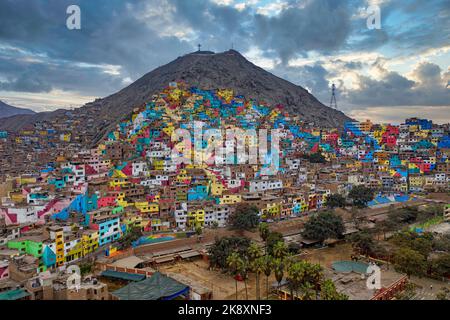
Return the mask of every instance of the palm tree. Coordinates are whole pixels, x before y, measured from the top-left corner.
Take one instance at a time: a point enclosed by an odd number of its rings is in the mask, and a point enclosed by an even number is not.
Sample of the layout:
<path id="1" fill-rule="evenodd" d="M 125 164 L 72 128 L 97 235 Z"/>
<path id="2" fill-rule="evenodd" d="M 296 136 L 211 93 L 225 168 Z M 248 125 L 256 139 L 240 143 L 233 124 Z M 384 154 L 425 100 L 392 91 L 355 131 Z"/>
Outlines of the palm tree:
<path id="1" fill-rule="evenodd" d="M 260 298 L 260 291 L 259 276 L 262 271 L 262 265 L 261 258 L 263 254 L 261 249 L 256 243 L 252 242 L 248 248 L 249 268 L 252 272 L 255 272 L 256 278 L 256 299 L 259 300 Z"/>
<path id="2" fill-rule="evenodd" d="M 260 223 L 258 228 L 259 230 L 259 234 L 261 238 L 265 243 L 266 253 L 267 251 L 267 239 L 270 233 L 269 226 L 267 223 L 263 222 L 261 223 Z"/>
<path id="3" fill-rule="evenodd" d="M 238 293 L 237 276 L 240 272 L 242 269 L 244 263 L 242 259 L 238 253 L 236 252 L 232 252 L 227 258 L 226 262 L 229 269 L 232 273 L 234 275 L 235 281 L 236 296 L 236 300 L 238 300 Z"/>
<path id="4" fill-rule="evenodd" d="M 314 289 L 312 284 L 308 282 L 306 282 L 302 284 L 301 287 L 303 293 L 302 300 L 312 300 L 314 295 L 313 294 L 313 289 Z"/>
<path id="5" fill-rule="evenodd" d="M 267 255 L 263 257 L 262 264 L 262 268 L 264 273 L 266 277 L 266 287 L 267 301 L 269 298 L 269 276 L 271 275 L 273 268 L 273 259 L 271 256 Z"/>
<path id="6" fill-rule="evenodd" d="M 260 256 L 262 257 L 260 257 L 252 262 L 251 266 L 251 270 L 255 273 L 256 279 L 256 299 L 259 300 L 261 299 L 260 288 L 260 274 L 264 272 L 264 257 Z"/>
<path id="7" fill-rule="evenodd" d="M 240 272 L 239 272 L 243 278 L 244 282 L 246 296 L 246 300 L 248 300 L 248 289 L 247 284 L 248 272 L 250 268 L 250 267 L 249 263 L 247 259 L 242 259 L 242 262 Z"/>
<path id="8" fill-rule="evenodd" d="M 320 296 L 321 300 L 348 300 L 348 296 L 342 293 L 337 292 L 335 285 L 332 280 L 328 279 L 324 281 L 323 281 L 321 285 L 321 289 Z"/>
<path id="9" fill-rule="evenodd" d="M 288 272 L 287 279 L 288 283 L 291 293 L 291 300 L 294 300 L 294 291 L 296 295 L 298 290 L 298 289 L 303 278 L 304 270 L 304 266 L 302 263 L 296 262 L 295 263 L 291 263 L 287 268 L 287 274 Z"/>
<path id="10" fill-rule="evenodd" d="M 273 250 L 273 256 L 277 259 L 283 260 L 287 255 L 288 251 L 287 245 L 283 242 L 281 241 L 279 241 L 274 245 Z"/>
<path id="11" fill-rule="evenodd" d="M 316 297 L 317 300 L 318 298 L 321 284 L 323 281 L 324 276 L 322 271 L 322 267 L 318 264 L 309 264 L 309 267 L 306 269 L 308 273 L 309 282 L 312 284 L 315 291 Z"/>
<path id="12" fill-rule="evenodd" d="M 196 226 L 195 228 L 195 232 L 197 236 L 197 241 L 200 242 L 201 240 L 201 236 L 203 231 L 201 227 L 200 226 Z"/>
<path id="13" fill-rule="evenodd" d="M 277 287 L 278 291 L 280 288 L 280 286 L 284 276 L 284 263 L 282 259 L 276 258 L 273 263 L 274 267 L 274 271 L 276 280 L 278 284 Z"/>
<path id="14" fill-rule="evenodd" d="M 257 259 L 263 255 L 263 254 L 260 247 L 254 242 L 252 242 L 248 248 L 247 253 L 248 251 L 248 257 L 250 262 L 251 262 Z"/>

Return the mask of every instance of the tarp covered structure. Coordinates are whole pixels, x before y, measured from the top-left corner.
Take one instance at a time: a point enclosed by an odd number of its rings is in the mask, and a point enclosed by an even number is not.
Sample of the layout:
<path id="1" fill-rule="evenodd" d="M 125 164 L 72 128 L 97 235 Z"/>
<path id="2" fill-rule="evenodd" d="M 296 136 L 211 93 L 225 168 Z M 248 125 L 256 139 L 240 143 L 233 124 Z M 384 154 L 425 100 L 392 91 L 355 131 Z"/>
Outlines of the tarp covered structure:
<path id="1" fill-rule="evenodd" d="M 189 287 L 177 281 L 158 272 L 156 272 L 151 277 L 141 281 L 131 283 L 124 287 L 113 292 L 112 295 L 122 300 L 170 300 L 189 292 Z"/>
<path id="2" fill-rule="evenodd" d="M 15 289 L 7 291 L 0 293 L 0 300 L 17 300 L 25 298 L 31 295 L 25 290 L 21 288 L 17 289 Z"/>
<path id="3" fill-rule="evenodd" d="M 112 270 L 106 270 L 101 273 L 101 276 L 105 277 L 112 278 L 129 281 L 140 281 L 146 278 L 146 276 L 141 274 L 135 274 L 123 272 L 120 272 Z"/>

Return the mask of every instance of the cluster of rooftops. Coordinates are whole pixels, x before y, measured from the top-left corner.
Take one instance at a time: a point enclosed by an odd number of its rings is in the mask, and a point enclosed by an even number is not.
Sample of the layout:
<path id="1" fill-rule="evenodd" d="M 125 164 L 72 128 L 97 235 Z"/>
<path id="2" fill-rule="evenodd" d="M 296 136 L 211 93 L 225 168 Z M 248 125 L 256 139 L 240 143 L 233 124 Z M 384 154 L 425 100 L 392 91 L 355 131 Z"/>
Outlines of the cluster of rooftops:
<path id="1" fill-rule="evenodd" d="M 205 90 L 190 87 L 180 82 L 175 82 L 152 97 L 152 101 L 135 109 L 132 115 L 123 120 L 94 148 L 81 148 L 75 152 L 59 156 L 37 173 L 26 173 L 5 177 L 1 183 L 0 226 L 2 230 L 0 244 L 4 248 L 37 258 L 36 269 L 41 272 L 81 260 L 103 248 L 109 248 L 136 227 L 149 234 L 171 233 L 179 236 L 201 228 L 225 227 L 229 217 L 238 205 L 245 204 L 256 207 L 261 219 L 267 221 L 305 215 L 325 207 L 328 195 L 338 193 L 345 196 L 354 185 L 364 185 L 377 191 L 377 197 L 369 204 L 373 206 L 408 201 L 419 193 L 449 189 L 449 162 L 450 146 L 449 125 L 436 125 L 425 119 L 408 119 L 401 125 L 375 124 L 370 121 L 345 123 L 344 128 L 318 128 L 304 122 L 299 116 L 288 114 L 281 105 L 270 107 L 263 103 L 237 96 L 230 90 Z M 257 142 L 249 136 L 224 141 L 208 138 L 197 140 L 196 123 L 201 123 L 200 137 L 207 129 L 261 131 L 278 130 L 278 145 L 270 146 L 263 159 L 257 157 L 256 163 L 249 163 L 249 157 L 236 156 L 239 142 L 249 151 Z M 172 138 L 179 128 L 189 133 L 190 139 L 182 141 Z M 179 156 L 187 154 L 200 162 L 179 161 Z M 134 242 L 134 247 L 146 243 L 147 236 Z M 219 156 L 219 150 L 234 155 L 230 157 Z M 279 161 L 273 169 L 275 154 L 279 155 Z M 267 142 L 269 146 L 274 138 L 269 134 Z M 206 150 L 212 146 L 215 152 L 207 154 Z"/>

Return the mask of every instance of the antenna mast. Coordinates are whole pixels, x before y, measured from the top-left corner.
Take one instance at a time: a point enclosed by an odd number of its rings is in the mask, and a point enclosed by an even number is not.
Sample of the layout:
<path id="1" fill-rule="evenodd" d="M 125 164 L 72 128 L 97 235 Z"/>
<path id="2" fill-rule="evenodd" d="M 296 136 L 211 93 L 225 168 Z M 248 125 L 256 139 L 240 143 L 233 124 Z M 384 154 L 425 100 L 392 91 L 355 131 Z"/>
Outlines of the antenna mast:
<path id="1" fill-rule="evenodd" d="M 331 88 L 332 90 L 332 94 L 330 102 L 330 108 L 334 108 L 334 109 L 338 110 L 338 108 L 336 98 L 336 87 L 334 83 L 333 83 Z"/>

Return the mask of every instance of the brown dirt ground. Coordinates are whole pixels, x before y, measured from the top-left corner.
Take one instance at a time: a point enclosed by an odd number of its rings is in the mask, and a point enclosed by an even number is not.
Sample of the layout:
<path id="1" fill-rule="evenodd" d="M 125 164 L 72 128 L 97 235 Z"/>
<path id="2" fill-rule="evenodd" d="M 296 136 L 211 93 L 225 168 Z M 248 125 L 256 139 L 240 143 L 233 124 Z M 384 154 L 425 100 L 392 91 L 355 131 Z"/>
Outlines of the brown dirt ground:
<path id="1" fill-rule="evenodd" d="M 235 281 L 231 275 L 223 273 L 217 270 L 208 270 L 208 263 L 202 260 L 197 260 L 195 261 L 187 261 L 181 262 L 171 265 L 163 265 L 158 269 L 162 272 L 173 272 L 181 274 L 196 281 L 197 282 L 213 291 L 213 300 L 234 300 L 236 297 Z M 252 300 L 256 299 L 256 282 L 255 275 L 251 274 L 247 282 L 248 300 Z M 245 300 L 245 286 L 243 281 L 238 281 L 238 300 Z M 260 281 L 261 297 L 264 300 L 266 296 L 266 278 L 263 274 Z M 269 285 L 276 280 L 273 275 L 269 279 Z"/>
<path id="2" fill-rule="evenodd" d="M 331 268 L 332 263 L 336 261 L 345 260 L 351 260 L 351 254 L 353 253 L 351 243 L 341 243 L 343 244 L 338 244 L 334 246 L 320 249 L 308 249 L 304 250 L 304 255 L 303 253 L 301 257 L 309 262 L 318 263 L 325 267 Z"/>

